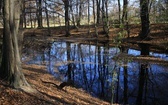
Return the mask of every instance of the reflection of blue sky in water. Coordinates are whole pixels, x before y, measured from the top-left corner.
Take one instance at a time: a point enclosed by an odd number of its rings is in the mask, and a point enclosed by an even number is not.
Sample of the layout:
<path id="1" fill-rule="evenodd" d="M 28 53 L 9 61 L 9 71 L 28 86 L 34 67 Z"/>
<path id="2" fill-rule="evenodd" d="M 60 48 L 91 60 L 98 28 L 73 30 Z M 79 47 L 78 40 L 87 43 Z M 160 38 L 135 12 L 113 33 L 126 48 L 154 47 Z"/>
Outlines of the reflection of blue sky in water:
<path id="1" fill-rule="evenodd" d="M 39 53 L 35 51 L 29 51 L 31 52 L 29 53 L 34 52 L 35 56 L 30 56 L 33 58 L 27 63 L 31 63 L 42 64 L 42 58 L 43 58 L 49 72 L 53 74 L 56 78 L 58 78 L 63 81 L 67 81 L 67 76 L 68 64 L 70 64 L 72 69 L 72 78 L 74 81 L 77 87 L 81 87 L 91 93 L 93 96 L 100 97 L 109 101 L 110 101 L 111 93 L 111 83 L 114 82 L 116 86 L 117 82 L 119 82 L 119 89 L 118 87 L 119 95 L 119 103 L 122 103 L 123 98 L 124 84 L 124 67 L 121 66 L 126 66 L 128 73 L 128 102 L 131 103 L 135 103 L 138 89 L 139 70 L 141 63 L 135 61 L 124 64 L 122 63 L 124 62 L 115 62 L 112 58 L 120 51 L 118 48 L 114 47 L 108 48 L 109 47 L 104 47 L 102 46 L 98 48 L 97 46 L 93 45 L 88 45 L 72 43 L 70 45 L 70 56 L 70 60 L 67 60 L 67 44 L 64 42 L 54 42 L 51 47 L 52 48 L 47 48 L 43 53 Z M 148 73 L 149 77 L 147 83 L 148 81 L 148 97 L 150 97 L 149 103 L 150 102 L 152 102 L 152 99 L 158 99 L 162 101 L 159 102 L 164 102 L 168 92 L 166 91 L 168 85 L 166 81 L 168 80 L 168 73 L 167 66 L 158 65 L 154 64 L 149 64 L 148 67 Z M 161 58 L 167 60 L 168 58 L 166 54 L 162 54 L 154 53 L 150 52 L 150 55 Z M 140 55 L 140 51 L 132 49 L 129 49 L 127 53 L 136 56 Z M 115 95 L 117 91 L 116 87 L 115 86 Z M 163 91 L 163 94 L 162 94 L 158 91 Z M 26 55 L 29 56 L 29 54 Z M 162 100 L 161 99 L 162 96 Z"/>
<path id="2" fill-rule="evenodd" d="M 167 54 L 163 54 L 151 52 L 150 51 L 149 55 L 152 56 L 166 60 L 168 60 L 168 55 Z M 133 49 L 129 49 L 128 51 L 128 55 L 129 54 L 136 56 L 140 55 L 142 53 L 140 51 Z"/>

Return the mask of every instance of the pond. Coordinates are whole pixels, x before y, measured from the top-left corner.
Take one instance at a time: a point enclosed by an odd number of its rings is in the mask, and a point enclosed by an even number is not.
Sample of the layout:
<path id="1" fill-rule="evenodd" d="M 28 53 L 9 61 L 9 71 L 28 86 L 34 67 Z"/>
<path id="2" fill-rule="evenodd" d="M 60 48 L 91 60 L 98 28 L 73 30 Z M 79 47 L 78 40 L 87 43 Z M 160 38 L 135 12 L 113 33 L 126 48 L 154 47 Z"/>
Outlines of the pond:
<path id="1" fill-rule="evenodd" d="M 121 50 L 121 48 L 113 47 L 109 47 L 109 45 L 100 46 L 87 44 L 74 43 L 58 41 L 48 44 L 48 47 L 43 48 L 40 52 L 32 49 L 28 49 L 24 53 L 22 59 L 23 61 L 28 58 L 32 60 L 27 61 L 28 64 L 33 64 L 46 65 L 48 72 L 52 74 L 55 78 L 61 81 L 67 81 L 71 80 L 76 88 L 82 88 L 92 95 L 92 96 L 97 97 L 106 101 L 115 103 L 126 104 L 133 104 L 140 103 L 149 105 L 160 104 L 164 104 L 168 103 L 167 101 L 168 97 L 168 89 L 167 91 L 168 83 L 168 64 L 162 64 L 155 62 L 144 62 L 138 60 L 134 60 L 131 58 L 126 59 L 119 55 L 128 55 L 132 56 L 147 55 L 152 56 L 155 58 L 161 59 L 168 62 L 168 54 L 161 54 L 153 52 L 149 52 L 147 48 L 143 47 L 144 52 L 138 50 L 132 49 L 127 49 Z"/>

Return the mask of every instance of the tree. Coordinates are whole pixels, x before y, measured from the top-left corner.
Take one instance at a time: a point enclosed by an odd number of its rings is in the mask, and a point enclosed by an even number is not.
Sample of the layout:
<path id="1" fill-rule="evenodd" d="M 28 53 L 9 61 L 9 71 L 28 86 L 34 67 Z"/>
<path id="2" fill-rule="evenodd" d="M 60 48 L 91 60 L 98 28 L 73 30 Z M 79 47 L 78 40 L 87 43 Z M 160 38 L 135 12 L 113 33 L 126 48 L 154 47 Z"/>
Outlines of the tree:
<path id="1" fill-rule="evenodd" d="M 118 7 L 119 13 L 118 14 L 119 18 L 118 16 L 119 23 L 120 25 L 121 19 L 121 15 L 120 17 L 121 11 L 121 9 L 120 0 L 118 0 Z"/>
<path id="2" fill-rule="evenodd" d="M 31 87 L 26 80 L 22 72 L 21 62 L 18 45 L 18 37 L 17 37 L 19 26 L 20 14 L 21 0 L 4 0 L 3 6 L 4 6 L 3 16 L 5 17 L 3 19 L 4 23 L 3 40 L 3 49 L 2 54 L 3 52 L 2 61 L 0 72 L 0 77 L 6 79 L 10 84 L 12 86 L 15 88 L 18 88 L 27 91 L 31 89 L 32 91 Z"/>
<path id="3" fill-rule="evenodd" d="M 81 20 L 82 14 L 83 7 L 82 9 L 83 0 L 80 0 L 79 4 L 80 2 L 79 7 L 79 14 L 78 12 L 79 15 L 77 19 L 77 26 L 79 27 L 81 23 L 80 24 Z"/>
<path id="4" fill-rule="evenodd" d="M 108 0 L 102 0 L 102 16 L 103 28 L 103 32 L 107 35 L 105 36 L 110 37 L 108 35 L 109 31 L 109 27 L 108 24 L 109 26 L 108 21 Z"/>
<path id="5" fill-rule="evenodd" d="M 3 5 L 2 7 L 3 1 L 4 0 L 0 0 L 0 16 L 2 13 L 2 9 Z"/>
<path id="6" fill-rule="evenodd" d="M 37 12 L 38 24 L 38 28 L 42 28 L 43 27 L 42 18 L 42 0 L 38 0 L 37 4 L 38 8 L 37 6 L 38 10 Z"/>
<path id="7" fill-rule="evenodd" d="M 70 27 L 69 18 L 69 0 L 61 0 L 64 2 L 65 14 L 65 24 L 66 36 L 69 36 L 70 34 L 70 30 L 69 25 Z"/>
<path id="8" fill-rule="evenodd" d="M 49 22 L 49 18 L 47 6 L 47 2 L 48 1 L 44 0 L 45 4 L 45 10 L 47 22 L 48 34 L 48 36 L 51 36 L 51 32 Z"/>
<path id="9" fill-rule="evenodd" d="M 122 21 L 123 25 L 125 22 L 126 20 L 127 22 L 127 15 L 128 9 L 127 11 L 128 4 L 128 0 L 123 0 L 123 8 Z"/>
<path id="10" fill-rule="evenodd" d="M 140 10 L 141 24 L 141 33 L 139 35 L 141 39 L 143 39 L 147 37 L 150 32 L 149 26 L 150 22 L 149 21 L 149 16 L 148 5 L 148 3 L 149 5 L 148 0 L 140 0 Z"/>
<path id="11" fill-rule="evenodd" d="M 101 0 L 96 0 L 97 10 L 97 24 L 100 24 L 100 4 Z"/>

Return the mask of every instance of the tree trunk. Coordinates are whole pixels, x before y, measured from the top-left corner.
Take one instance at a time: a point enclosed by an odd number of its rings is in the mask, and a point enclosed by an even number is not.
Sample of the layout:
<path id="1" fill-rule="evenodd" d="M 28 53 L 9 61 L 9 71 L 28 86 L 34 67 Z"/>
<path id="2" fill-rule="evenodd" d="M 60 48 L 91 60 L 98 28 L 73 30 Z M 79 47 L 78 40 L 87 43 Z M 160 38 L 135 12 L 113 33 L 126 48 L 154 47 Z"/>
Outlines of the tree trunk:
<path id="1" fill-rule="evenodd" d="M 19 88 L 22 89 L 26 91 L 27 87 L 31 88 L 30 87 L 30 86 L 27 82 L 22 72 L 21 61 L 19 52 L 17 36 L 18 32 L 20 16 L 20 7 L 21 1 L 19 0 L 5 0 L 4 3 L 4 25 L 3 42 L 3 52 L 2 63 L 0 72 L 0 76 L 3 78 L 8 79 L 8 81 L 11 83 L 9 84 L 15 88 Z M 28 88 L 27 92 L 29 90 Z"/>
<path id="2" fill-rule="evenodd" d="M 0 0 L 0 15 L 2 15 L 2 10 L 3 6 L 2 3 L 3 5 L 3 0 Z"/>
<path id="3" fill-rule="evenodd" d="M 128 9 L 127 11 L 128 2 L 129 1 L 125 0 L 123 2 L 123 11 L 122 18 L 122 22 L 124 25 L 126 20 L 127 22 L 127 17 Z"/>
<path id="4" fill-rule="evenodd" d="M 38 3 L 38 9 L 37 13 L 38 23 L 38 28 L 42 28 L 43 27 L 42 22 L 42 0 L 39 0 Z"/>
<path id="5" fill-rule="evenodd" d="M 140 0 L 140 8 L 141 6 L 140 10 L 141 24 L 141 33 L 139 35 L 141 39 L 143 39 L 147 37 L 150 32 L 149 25 L 150 24 L 149 20 L 148 5 L 148 0 Z"/>
<path id="6" fill-rule="evenodd" d="M 109 29 L 108 28 L 108 12 L 107 8 L 109 8 L 107 6 L 108 0 L 102 0 L 102 15 L 103 29 L 103 33 L 105 33 L 108 38 Z"/>
<path id="7" fill-rule="evenodd" d="M 68 0 L 70 1 L 70 12 L 72 19 L 73 28 L 77 28 L 75 21 L 75 18 L 73 8 L 74 10 L 73 5 L 73 1 L 72 0 Z"/>
<path id="8" fill-rule="evenodd" d="M 45 0 L 45 10 L 47 22 L 48 35 L 49 36 L 51 36 L 51 32 L 49 23 L 49 19 L 47 7 L 47 1 Z"/>
<path id="9" fill-rule="evenodd" d="M 90 36 L 90 0 L 88 0 L 88 33 Z"/>
<path id="10" fill-rule="evenodd" d="M 65 24 L 66 36 L 68 37 L 70 35 L 70 31 L 69 24 L 70 26 L 69 19 L 69 0 L 61 0 L 64 2 L 65 10 Z"/>
<path id="11" fill-rule="evenodd" d="M 97 38 L 98 36 L 98 32 L 97 27 L 96 20 L 95 7 L 95 0 L 92 0 L 93 4 L 93 12 L 94 24 L 95 32 Z"/>
<path id="12" fill-rule="evenodd" d="M 119 14 L 118 12 L 119 16 L 118 18 L 119 20 L 119 25 L 121 22 L 121 9 L 120 0 L 118 0 L 118 6 Z"/>
<path id="13" fill-rule="evenodd" d="M 84 1 L 80 0 L 79 9 L 79 15 L 77 21 L 77 25 L 79 28 L 80 24 L 82 15 L 82 6 L 83 2 Z"/>
<path id="14" fill-rule="evenodd" d="M 97 24 L 100 24 L 100 0 L 96 0 L 97 8 Z"/>

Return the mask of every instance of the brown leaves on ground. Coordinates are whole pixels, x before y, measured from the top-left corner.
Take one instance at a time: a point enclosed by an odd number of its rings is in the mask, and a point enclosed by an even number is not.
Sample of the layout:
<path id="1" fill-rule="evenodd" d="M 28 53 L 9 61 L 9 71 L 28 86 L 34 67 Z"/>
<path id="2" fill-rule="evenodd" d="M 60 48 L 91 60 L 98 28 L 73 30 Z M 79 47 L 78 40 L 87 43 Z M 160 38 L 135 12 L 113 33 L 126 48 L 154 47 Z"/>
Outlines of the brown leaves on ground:
<path id="1" fill-rule="evenodd" d="M 61 81 L 57 81 L 53 76 L 48 73 L 45 66 L 33 65 L 23 65 L 23 71 L 26 77 L 26 78 L 33 88 L 37 90 L 37 92 L 35 93 L 26 93 L 26 92 L 13 89 L 11 87 L 7 86 L 6 87 L 2 81 L 1 80 L 0 87 L 0 105 L 60 105 L 64 104 L 83 105 L 108 105 L 109 103 L 103 101 L 93 97 L 81 89 L 75 89 L 77 88 L 67 86 L 62 89 L 58 89 L 55 85 L 51 84 L 49 84 L 52 83 L 59 85 Z M 49 82 L 51 83 L 47 83 L 42 82 L 42 80 Z"/>

